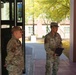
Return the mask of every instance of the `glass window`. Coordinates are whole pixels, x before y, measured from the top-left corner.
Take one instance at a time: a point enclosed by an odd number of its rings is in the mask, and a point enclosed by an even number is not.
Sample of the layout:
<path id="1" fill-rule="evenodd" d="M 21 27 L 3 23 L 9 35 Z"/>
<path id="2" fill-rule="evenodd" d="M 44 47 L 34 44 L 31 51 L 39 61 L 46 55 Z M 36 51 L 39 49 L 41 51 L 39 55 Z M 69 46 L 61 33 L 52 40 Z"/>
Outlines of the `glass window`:
<path id="1" fill-rule="evenodd" d="M 28 27 L 28 30 L 31 35 L 33 32 L 33 27 Z"/>
<path id="2" fill-rule="evenodd" d="M 70 27 L 64 27 L 65 38 L 70 38 Z"/>
<path id="3" fill-rule="evenodd" d="M 1 20 L 9 20 L 9 3 L 7 2 L 8 3 L 3 3 L 3 7 L 1 9 Z"/>
<path id="4" fill-rule="evenodd" d="M 70 31 L 70 27 L 64 27 L 64 31 L 65 33 L 69 33 Z"/>
<path id="5" fill-rule="evenodd" d="M 1 28 L 9 28 L 11 26 L 9 25 L 1 25 Z"/>
<path id="6" fill-rule="evenodd" d="M 22 2 L 18 2 L 17 5 L 17 20 L 18 22 L 22 22 Z"/>
<path id="7" fill-rule="evenodd" d="M 12 20 L 14 20 L 14 3 L 12 3 Z"/>

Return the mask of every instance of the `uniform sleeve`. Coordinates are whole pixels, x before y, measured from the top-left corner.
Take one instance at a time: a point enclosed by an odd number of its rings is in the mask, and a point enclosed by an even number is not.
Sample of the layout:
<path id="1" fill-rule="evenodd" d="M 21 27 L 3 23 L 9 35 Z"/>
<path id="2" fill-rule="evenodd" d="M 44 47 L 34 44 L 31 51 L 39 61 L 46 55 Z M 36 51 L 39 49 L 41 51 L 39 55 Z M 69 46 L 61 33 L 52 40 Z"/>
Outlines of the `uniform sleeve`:
<path id="1" fill-rule="evenodd" d="M 62 48 L 62 39 L 60 35 L 61 34 L 57 34 L 59 35 L 60 42 L 58 47 L 61 48 Z"/>
<path id="2" fill-rule="evenodd" d="M 50 41 L 48 37 L 45 37 L 44 42 L 44 47 L 46 51 L 47 54 L 53 54 L 54 53 L 51 49 L 49 43 Z"/>
<path id="3" fill-rule="evenodd" d="M 15 43 L 13 42 L 9 42 L 7 45 L 7 55 L 5 60 L 6 62 L 6 64 L 10 64 L 11 63 L 14 56 L 15 51 L 16 47 L 15 49 Z"/>

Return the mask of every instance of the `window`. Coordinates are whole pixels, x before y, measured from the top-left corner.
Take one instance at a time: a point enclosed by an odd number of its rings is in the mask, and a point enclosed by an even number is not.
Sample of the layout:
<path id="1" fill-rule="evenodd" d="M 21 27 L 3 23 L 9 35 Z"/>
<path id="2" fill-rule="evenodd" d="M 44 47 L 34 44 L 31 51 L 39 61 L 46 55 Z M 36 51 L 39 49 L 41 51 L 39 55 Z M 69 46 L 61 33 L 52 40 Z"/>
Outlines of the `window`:
<path id="1" fill-rule="evenodd" d="M 22 2 L 18 2 L 17 5 L 17 20 L 18 22 L 22 22 Z"/>
<path id="2" fill-rule="evenodd" d="M 14 20 L 14 3 L 12 3 L 12 20 Z"/>
<path id="3" fill-rule="evenodd" d="M 9 3 L 4 3 L 2 8 L 1 9 L 1 20 L 9 20 Z"/>
<path id="4" fill-rule="evenodd" d="M 1 28 L 10 28 L 10 25 L 1 25 Z"/>
<path id="5" fill-rule="evenodd" d="M 65 33 L 69 33 L 70 29 L 70 27 L 64 27 L 64 29 Z"/>
<path id="6" fill-rule="evenodd" d="M 33 32 L 33 27 L 28 27 L 28 31 L 31 35 Z"/>
<path id="7" fill-rule="evenodd" d="M 70 27 L 64 27 L 65 38 L 69 38 L 70 36 Z"/>

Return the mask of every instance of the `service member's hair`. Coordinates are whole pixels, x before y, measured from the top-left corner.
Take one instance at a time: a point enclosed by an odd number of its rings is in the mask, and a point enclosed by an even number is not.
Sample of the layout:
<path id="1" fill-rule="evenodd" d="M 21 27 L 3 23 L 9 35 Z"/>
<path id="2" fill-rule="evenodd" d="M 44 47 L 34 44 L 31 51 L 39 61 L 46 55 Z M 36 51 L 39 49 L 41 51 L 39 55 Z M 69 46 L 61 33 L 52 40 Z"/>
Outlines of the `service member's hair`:
<path id="1" fill-rule="evenodd" d="M 14 26 L 11 31 L 13 33 L 15 31 L 20 31 L 18 30 L 23 31 L 23 30 L 18 26 Z"/>

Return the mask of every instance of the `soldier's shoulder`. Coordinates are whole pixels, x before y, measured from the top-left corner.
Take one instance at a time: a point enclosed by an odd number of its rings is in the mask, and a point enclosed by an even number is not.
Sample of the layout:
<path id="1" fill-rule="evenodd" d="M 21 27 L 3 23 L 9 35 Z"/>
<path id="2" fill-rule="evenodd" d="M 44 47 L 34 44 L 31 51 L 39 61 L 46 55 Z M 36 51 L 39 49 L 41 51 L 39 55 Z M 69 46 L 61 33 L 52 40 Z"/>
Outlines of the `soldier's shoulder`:
<path id="1" fill-rule="evenodd" d="M 47 44 L 45 43 L 49 43 L 50 35 L 49 37 L 50 33 L 49 33 L 45 35 L 44 43 Z"/>
<path id="2" fill-rule="evenodd" d="M 8 41 L 7 46 L 11 46 L 12 45 L 16 42 L 15 39 L 12 38 Z"/>
<path id="3" fill-rule="evenodd" d="M 60 36 L 60 34 L 58 33 L 55 35 Z"/>
<path id="4" fill-rule="evenodd" d="M 50 35 L 50 33 L 49 33 L 45 35 L 45 37 L 49 37 Z"/>
<path id="5" fill-rule="evenodd" d="M 12 37 L 8 42 L 9 43 L 11 43 L 15 41 Z"/>
<path id="6" fill-rule="evenodd" d="M 59 37 L 57 38 L 62 40 L 62 38 L 60 34 L 58 32 L 56 36 Z"/>

